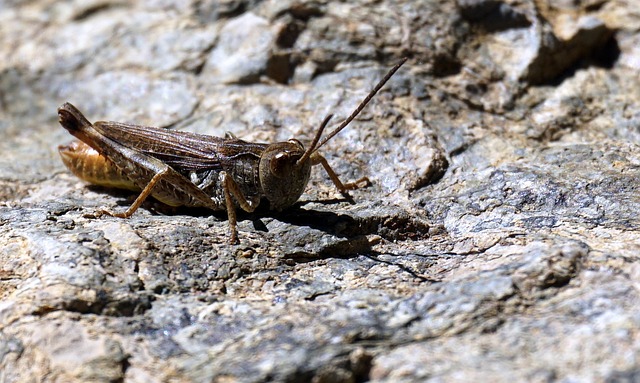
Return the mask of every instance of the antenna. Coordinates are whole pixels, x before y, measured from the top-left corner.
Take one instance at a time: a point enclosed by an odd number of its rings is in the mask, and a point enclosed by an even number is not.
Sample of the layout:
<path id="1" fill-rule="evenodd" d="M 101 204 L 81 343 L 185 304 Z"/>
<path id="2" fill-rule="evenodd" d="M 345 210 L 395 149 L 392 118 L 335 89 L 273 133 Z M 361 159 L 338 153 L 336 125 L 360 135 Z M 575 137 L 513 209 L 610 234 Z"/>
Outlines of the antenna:
<path id="1" fill-rule="evenodd" d="M 333 114 L 328 114 L 325 118 L 321 124 L 311 144 L 300 159 L 296 162 L 295 166 L 298 166 L 304 163 L 312 154 L 315 150 L 317 144 L 321 137 L 324 130 L 328 124 L 329 120 L 333 117 Z"/>
<path id="2" fill-rule="evenodd" d="M 318 150 L 322 146 L 347 126 L 365 107 L 370 101 L 385 84 L 395 73 L 408 59 L 408 57 L 405 57 L 390 70 L 378 83 L 374 88 L 345 121 L 344 121 L 315 147 L 314 152 Z M 304 157 L 308 157 L 306 151 Z M 314 139 L 314 143 L 317 143 L 316 139 Z M 324 122 L 328 122 L 326 118 Z M 315 138 L 319 138 L 317 134 Z"/>

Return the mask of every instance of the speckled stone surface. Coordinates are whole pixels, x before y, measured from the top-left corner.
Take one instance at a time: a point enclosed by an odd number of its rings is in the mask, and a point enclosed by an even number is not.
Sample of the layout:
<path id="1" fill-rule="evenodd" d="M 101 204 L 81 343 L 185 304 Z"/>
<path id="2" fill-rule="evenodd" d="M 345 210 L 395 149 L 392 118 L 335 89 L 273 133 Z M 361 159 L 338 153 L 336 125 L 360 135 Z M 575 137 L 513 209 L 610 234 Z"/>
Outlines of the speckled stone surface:
<path id="1" fill-rule="evenodd" d="M 299 382 L 637 381 L 640 376 L 640 192 L 640 15 L 634 2 L 607 0 L 572 2 L 473 0 L 410 1 L 400 0 L 334 2 L 281 0 L 201 1 L 69 1 L 35 0 L 0 3 L 0 373 L 1 382 Z M 285 211 L 239 215 L 240 245 L 228 245 L 226 215 L 197 209 L 168 209 L 149 199 L 130 219 L 91 216 L 99 208 L 123 210 L 136 198 L 131 193 L 88 186 L 65 169 L 55 149 L 73 138 L 57 124 L 56 107 L 69 100 L 92 120 L 114 120 L 222 136 L 228 131 L 248 141 L 273 142 L 295 137 L 307 144 L 325 115 L 334 113 L 333 125 L 344 119 L 391 66 L 407 55 L 410 59 L 352 124 L 321 149 L 344 182 L 368 176 L 373 185 L 353 192 L 354 205 L 343 199 L 320 168 L 314 170 L 306 192 L 297 204 Z"/>

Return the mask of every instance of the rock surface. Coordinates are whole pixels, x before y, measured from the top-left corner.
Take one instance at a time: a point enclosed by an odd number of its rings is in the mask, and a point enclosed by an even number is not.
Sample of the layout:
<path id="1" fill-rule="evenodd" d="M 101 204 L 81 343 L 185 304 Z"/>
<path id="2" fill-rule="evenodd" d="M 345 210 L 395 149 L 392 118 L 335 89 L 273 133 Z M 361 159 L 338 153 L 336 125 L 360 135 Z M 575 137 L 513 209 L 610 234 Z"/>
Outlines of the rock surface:
<path id="1" fill-rule="evenodd" d="M 288 381 L 338 382 L 489 381 L 637 381 L 640 376 L 640 52 L 640 15 L 634 2 L 610 0 L 570 1 L 445 0 L 424 2 L 400 0 L 335 2 L 315 1 L 59 1 L 41 0 L 0 4 L 0 151 L 0 382 L 231 382 Z M 373 185 L 353 192 L 353 205 L 342 199 L 321 169 L 315 169 L 305 194 L 294 207 L 278 214 L 266 211 L 239 215 L 240 245 L 227 245 L 227 215 L 192 209 L 168 209 L 150 200 L 129 219 L 91 216 L 98 208 L 126 209 L 135 195 L 85 185 L 65 169 L 55 150 L 72 139 L 57 123 L 56 107 L 69 100 L 93 120 L 116 120 L 222 136 L 228 131 L 248 141 L 273 142 L 295 137 L 308 143 L 323 117 L 333 112 L 335 124 L 348 115 L 389 67 L 406 55 L 410 60 L 351 125 L 321 150 L 344 182 L 368 175 Z"/>

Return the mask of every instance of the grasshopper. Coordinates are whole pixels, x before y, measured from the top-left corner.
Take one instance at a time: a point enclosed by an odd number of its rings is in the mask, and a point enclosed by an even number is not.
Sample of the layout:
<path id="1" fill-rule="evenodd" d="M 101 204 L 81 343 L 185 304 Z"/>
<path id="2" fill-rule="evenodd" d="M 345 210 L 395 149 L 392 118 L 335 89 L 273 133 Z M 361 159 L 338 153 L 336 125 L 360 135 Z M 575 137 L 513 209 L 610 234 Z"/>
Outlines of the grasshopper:
<path id="1" fill-rule="evenodd" d="M 227 210 L 231 244 L 238 242 L 236 211 L 238 207 L 249 213 L 253 212 L 262 200 L 268 200 L 270 210 L 280 211 L 293 205 L 305 190 L 312 166 L 322 165 L 339 192 L 349 201 L 353 201 L 348 192 L 370 184 L 367 177 L 348 183 L 342 183 L 325 158 L 317 150 L 348 125 L 405 62 L 406 57 L 387 73 L 347 119 L 321 141 L 322 134 L 332 116 L 328 115 L 320 125 L 313 140 L 307 149 L 296 139 L 271 144 L 246 142 L 229 134 L 224 138 L 186 132 L 114 122 L 99 121 L 92 124 L 76 107 L 67 102 L 58 109 L 59 123 L 71 134 L 79 140 L 58 148 L 65 165 L 79 178 L 96 185 L 141 191 L 139 195 L 126 211 L 117 213 L 104 210 L 97 211 L 98 216 L 104 214 L 124 218 L 130 217 L 149 196 L 169 206 L 205 207 L 215 211 Z"/>

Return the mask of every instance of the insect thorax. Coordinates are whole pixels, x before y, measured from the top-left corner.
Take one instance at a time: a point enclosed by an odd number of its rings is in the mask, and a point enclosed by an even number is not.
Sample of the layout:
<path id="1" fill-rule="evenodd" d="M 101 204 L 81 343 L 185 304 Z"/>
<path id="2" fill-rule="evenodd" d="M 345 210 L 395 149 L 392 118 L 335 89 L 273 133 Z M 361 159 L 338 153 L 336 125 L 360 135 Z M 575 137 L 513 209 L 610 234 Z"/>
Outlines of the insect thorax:
<path id="1" fill-rule="evenodd" d="M 229 164 L 222 169 L 193 170 L 184 175 L 194 184 L 210 196 L 212 200 L 222 208 L 225 206 L 225 200 L 224 191 L 221 174 L 223 170 L 231 177 L 247 200 L 254 200 L 261 196 L 257 166 L 248 163 L 244 161 L 237 161 Z M 237 201 L 233 200 L 234 204 L 238 206 Z"/>

